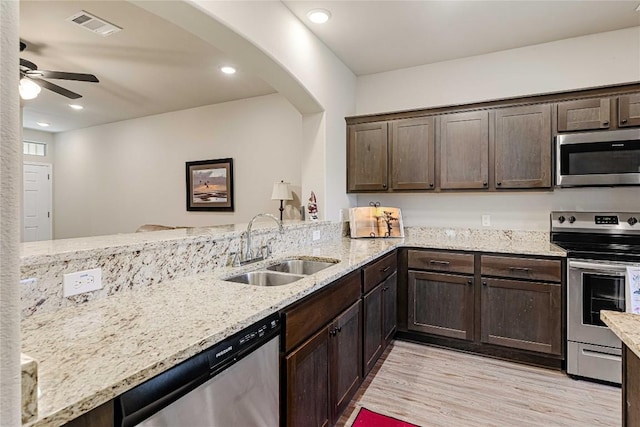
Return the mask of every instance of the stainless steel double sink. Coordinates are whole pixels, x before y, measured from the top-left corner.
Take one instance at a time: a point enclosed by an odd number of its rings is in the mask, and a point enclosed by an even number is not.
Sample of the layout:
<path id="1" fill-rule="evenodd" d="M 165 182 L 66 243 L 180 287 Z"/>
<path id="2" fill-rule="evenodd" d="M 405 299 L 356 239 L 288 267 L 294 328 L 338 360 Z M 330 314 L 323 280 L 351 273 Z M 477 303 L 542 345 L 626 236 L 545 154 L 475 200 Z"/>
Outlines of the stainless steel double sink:
<path id="1" fill-rule="evenodd" d="M 289 284 L 327 268 L 339 262 L 339 260 L 329 258 L 317 259 L 312 259 L 297 258 L 282 261 L 276 264 L 251 271 L 224 279 L 226 281 L 246 284 L 258 286 L 279 286 Z"/>

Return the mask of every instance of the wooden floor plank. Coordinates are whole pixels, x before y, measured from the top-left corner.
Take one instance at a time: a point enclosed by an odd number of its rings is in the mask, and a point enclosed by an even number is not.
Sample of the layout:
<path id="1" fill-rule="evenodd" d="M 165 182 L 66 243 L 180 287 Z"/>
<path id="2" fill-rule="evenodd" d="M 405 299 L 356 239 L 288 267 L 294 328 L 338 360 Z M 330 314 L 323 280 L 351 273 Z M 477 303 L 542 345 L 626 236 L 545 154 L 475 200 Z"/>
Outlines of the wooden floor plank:
<path id="1" fill-rule="evenodd" d="M 621 389 L 616 387 L 572 379 L 561 372 L 403 341 L 396 341 L 391 344 L 363 384 L 338 422 L 338 426 L 351 426 L 361 407 L 426 427 L 510 427 L 552 427 L 621 426 Z"/>

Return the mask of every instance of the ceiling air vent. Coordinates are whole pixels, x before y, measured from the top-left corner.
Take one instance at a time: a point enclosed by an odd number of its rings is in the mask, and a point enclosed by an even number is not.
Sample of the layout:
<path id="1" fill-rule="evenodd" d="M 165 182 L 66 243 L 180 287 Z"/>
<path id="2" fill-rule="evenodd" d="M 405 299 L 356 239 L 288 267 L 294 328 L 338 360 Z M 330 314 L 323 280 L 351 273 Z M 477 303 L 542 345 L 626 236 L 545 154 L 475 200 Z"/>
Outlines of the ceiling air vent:
<path id="1" fill-rule="evenodd" d="M 66 19 L 66 20 L 76 24 L 94 33 L 104 36 L 109 36 L 123 29 L 91 14 L 90 14 L 85 11 L 81 11 Z"/>

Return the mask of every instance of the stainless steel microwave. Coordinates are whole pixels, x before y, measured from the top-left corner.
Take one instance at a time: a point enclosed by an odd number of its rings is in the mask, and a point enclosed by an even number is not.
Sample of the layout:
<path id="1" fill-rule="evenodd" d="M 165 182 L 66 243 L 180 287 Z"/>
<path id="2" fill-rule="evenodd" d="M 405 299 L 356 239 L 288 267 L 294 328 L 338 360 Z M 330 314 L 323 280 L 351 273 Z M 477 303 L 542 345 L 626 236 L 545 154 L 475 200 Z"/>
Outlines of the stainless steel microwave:
<path id="1" fill-rule="evenodd" d="M 608 131 L 577 133 L 556 136 L 556 185 L 561 187 L 590 186 L 640 185 L 640 129 L 625 129 Z"/>

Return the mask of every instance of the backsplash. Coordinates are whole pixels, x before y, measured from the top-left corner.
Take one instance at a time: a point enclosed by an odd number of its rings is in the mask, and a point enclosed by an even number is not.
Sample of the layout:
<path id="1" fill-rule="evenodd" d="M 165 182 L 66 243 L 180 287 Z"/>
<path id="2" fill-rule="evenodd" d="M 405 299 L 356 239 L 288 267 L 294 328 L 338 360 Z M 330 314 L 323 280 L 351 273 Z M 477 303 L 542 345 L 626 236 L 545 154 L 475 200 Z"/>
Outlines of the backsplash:
<path id="1" fill-rule="evenodd" d="M 38 313 L 43 313 L 109 296 L 121 291 L 146 287 L 169 280 L 210 272 L 227 265 L 240 249 L 240 236 L 245 227 L 231 226 L 162 231 L 43 242 L 23 243 L 21 261 L 21 278 L 24 282 L 21 287 L 22 318 Z M 260 247 L 270 240 L 274 256 L 302 247 L 324 244 L 341 238 L 343 223 L 319 222 L 297 222 L 284 225 L 286 231 L 281 235 L 274 226 L 266 227 L 255 224 L 252 237 L 254 249 Z M 102 289 L 66 298 L 63 297 L 63 275 L 94 268 L 102 268 Z M 320 231 L 320 240 L 313 240 L 314 231 Z"/>

